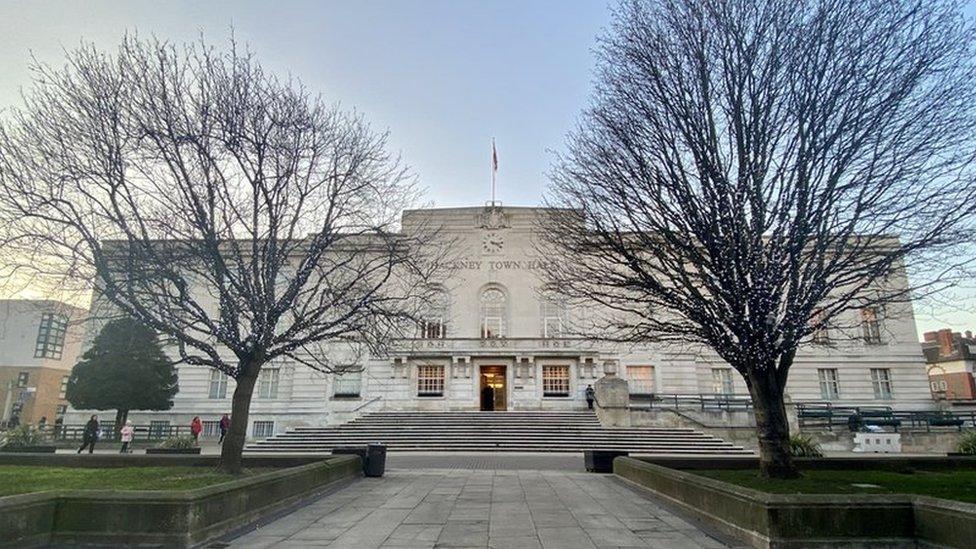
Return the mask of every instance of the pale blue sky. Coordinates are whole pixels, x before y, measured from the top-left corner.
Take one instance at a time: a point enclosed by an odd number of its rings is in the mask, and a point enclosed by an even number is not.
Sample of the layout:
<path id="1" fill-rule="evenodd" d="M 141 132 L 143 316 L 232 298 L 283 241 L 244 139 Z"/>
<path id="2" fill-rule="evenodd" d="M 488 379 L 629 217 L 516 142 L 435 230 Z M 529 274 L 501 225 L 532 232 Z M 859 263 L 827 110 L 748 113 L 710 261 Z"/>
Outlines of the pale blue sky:
<path id="1" fill-rule="evenodd" d="M 489 139 L 496 137 L 500 164 L 498 199 L 509 205 L 536 205 L 542 197 L 552 149 L 558 149 L 590 94 L 595 38 L 609 22 L 608 3 L 603 0 L 455 1 L 438 0 L 279 2 L 201 2 L 91 1 L 5 1 L 0 4 L 0 109 L 20 103 L 19 90 L 31 81 L 27 65 L 31 51 L 42 61 L 59 62 L 64 48 L 72 48 L 85 38 L 104 48 L 113 49 L 127 29 L 179 42 L 196 39 L 202 31 L 213 44 L 226 40 L 232 26 L 239 41 L 248 43 L 269 70 L 298 77 L 312 90 L 366 114 L 376 128 L 390 130 L 392 147 L 400 152 L 428 190 L 429 201 L 438 206 L 478 205 L 489 199 Z M 969 306 L 956 311 L 942 306 L 936 316 L 923 306 L 917 311 L 920 331 L 946 325 L 957 329 L 976 328 L 976 316 Z"/>

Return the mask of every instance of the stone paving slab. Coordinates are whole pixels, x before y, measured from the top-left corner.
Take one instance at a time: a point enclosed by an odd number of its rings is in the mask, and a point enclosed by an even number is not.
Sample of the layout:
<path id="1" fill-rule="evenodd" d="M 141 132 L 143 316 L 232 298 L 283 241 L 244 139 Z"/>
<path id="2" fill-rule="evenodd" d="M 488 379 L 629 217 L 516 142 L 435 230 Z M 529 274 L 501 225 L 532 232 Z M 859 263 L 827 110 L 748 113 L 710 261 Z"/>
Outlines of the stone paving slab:
<path id="1" fill-rule="evenodd" d="M 701 531 L 646 496 L 609 476 L 562 471 L 495 470 L 390 470 L 384 478 L 365 478 L 232 541 L 235 547 L 317 547 L 361 549 L 482 548 L 506 549 L 645 548 L 721 548 L 727 545 Z"/>

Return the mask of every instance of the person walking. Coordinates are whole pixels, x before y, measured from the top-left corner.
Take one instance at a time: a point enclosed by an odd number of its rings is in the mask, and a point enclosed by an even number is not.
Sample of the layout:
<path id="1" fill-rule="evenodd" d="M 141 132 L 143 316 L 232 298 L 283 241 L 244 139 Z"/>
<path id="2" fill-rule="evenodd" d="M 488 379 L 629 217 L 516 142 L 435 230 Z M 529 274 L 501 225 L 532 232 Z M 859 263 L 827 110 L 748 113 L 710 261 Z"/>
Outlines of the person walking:
<path id="1" fill-rule="evenodd" d="M 134 429 L 132 421 L 127 421 L 120 431 L 120 435 L 122 444 L 120 454 L 131 453 L 129 446 L 133 439 L 134 435 Z"/>
<path id="2" fill-rule="evenodd" d="M 62 437 L 63 431 L 63 424 L 64 422 L 63 417 L 57 417 L 54 422 L 54 439 L 59 441 Z"/>
<path id="3" fill-rule="evenodd" d="M 201 420 L 199 416 L 195 416 L 191 422 L 190 426 L 190 430 L 195 442 L 195 444 L 199 445 L 199 436 L 203 429 Z"/>
<path id="4" fill-rule="evenodd" d="M 229 415 L 225 413 L 222 417 L 219 422 L 220 437 L 218 443 L 221 445 L 226 435 L 229 430 L 230 424 L 230 419 Z"/>
<path id="5" fill-rule="evenodd" d="M 97 415 L 92 415 L 90 419 L 86 424 L 84 428 L 82 445 L 77 452 L 79 455 L 87 446 L 90 454 L 93 453 L 96 440 L 97 442 L 99 431 L 99 424 Z"/>
<path id="6" fill-rule="evenodd" d="M 585 391 L 585 397 L 588 407 L 588 409 L 592 410 L 595 399 L 595 392 L 592 385 L 588 385 Z"/>

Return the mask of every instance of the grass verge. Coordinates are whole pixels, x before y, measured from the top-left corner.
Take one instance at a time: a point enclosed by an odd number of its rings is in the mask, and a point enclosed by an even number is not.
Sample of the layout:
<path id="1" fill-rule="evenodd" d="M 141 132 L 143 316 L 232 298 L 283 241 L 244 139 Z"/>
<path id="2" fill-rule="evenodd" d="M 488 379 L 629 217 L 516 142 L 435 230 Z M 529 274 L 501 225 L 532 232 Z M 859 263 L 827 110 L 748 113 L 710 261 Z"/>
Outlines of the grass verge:
<path id="1" fill-rule="evenodd" d="M 208 467 L 134 467 L 98 469 L 84 468 L 34 466 L 0 466 L 0 496 L 60 489 L 77 490 L 188 490 L 225 482 L 236 479 L 232 475 L 219 473 Z M 261 472 L 253 469 L 250 474 Z"/>
<path id="2" fill-rule="evenodd" d="M 891 494 L 898 493 L 923 495 L 972 503 L 976 503 L 976 470 L 938 471 L 926 471 L 920 470 L 901 472 L 870 470 L 804 470 L 802 478 L 791 480 L 764 479 L 754 470 L 712 470 L 708 471 L 694 471 L 695 474 L 765 492 L 785 494 Z"/>

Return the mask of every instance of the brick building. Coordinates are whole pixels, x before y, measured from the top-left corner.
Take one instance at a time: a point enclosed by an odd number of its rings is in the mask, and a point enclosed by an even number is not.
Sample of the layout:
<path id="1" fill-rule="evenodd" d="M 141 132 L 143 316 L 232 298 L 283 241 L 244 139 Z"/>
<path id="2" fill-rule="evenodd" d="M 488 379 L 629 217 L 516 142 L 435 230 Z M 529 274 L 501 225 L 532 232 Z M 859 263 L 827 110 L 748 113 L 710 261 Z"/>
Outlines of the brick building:
<path id="1" fill-rule="evenodd" d="M 43 416 L 50 424 L 58 417 L 64 415 L 67 408 L 64 392 L 71 369 L 77 360 L 83 343 L 85 310 L 56 301 L 48 300 L 0 300 L 0 422 L 6 424 L 14 419 L 21 424 L 37 424 Z"/>
<path id="2" fill-rule="evenodd" d="M 963 334 L 947 329 L 924 333 L 922 346 L 927 364 L 930 383 L 934 398 L 942 400 L 965 401 L 976 401 L 976 380 L 973 375 L 976 370 L 976 340 L 970 330 Z"/>

